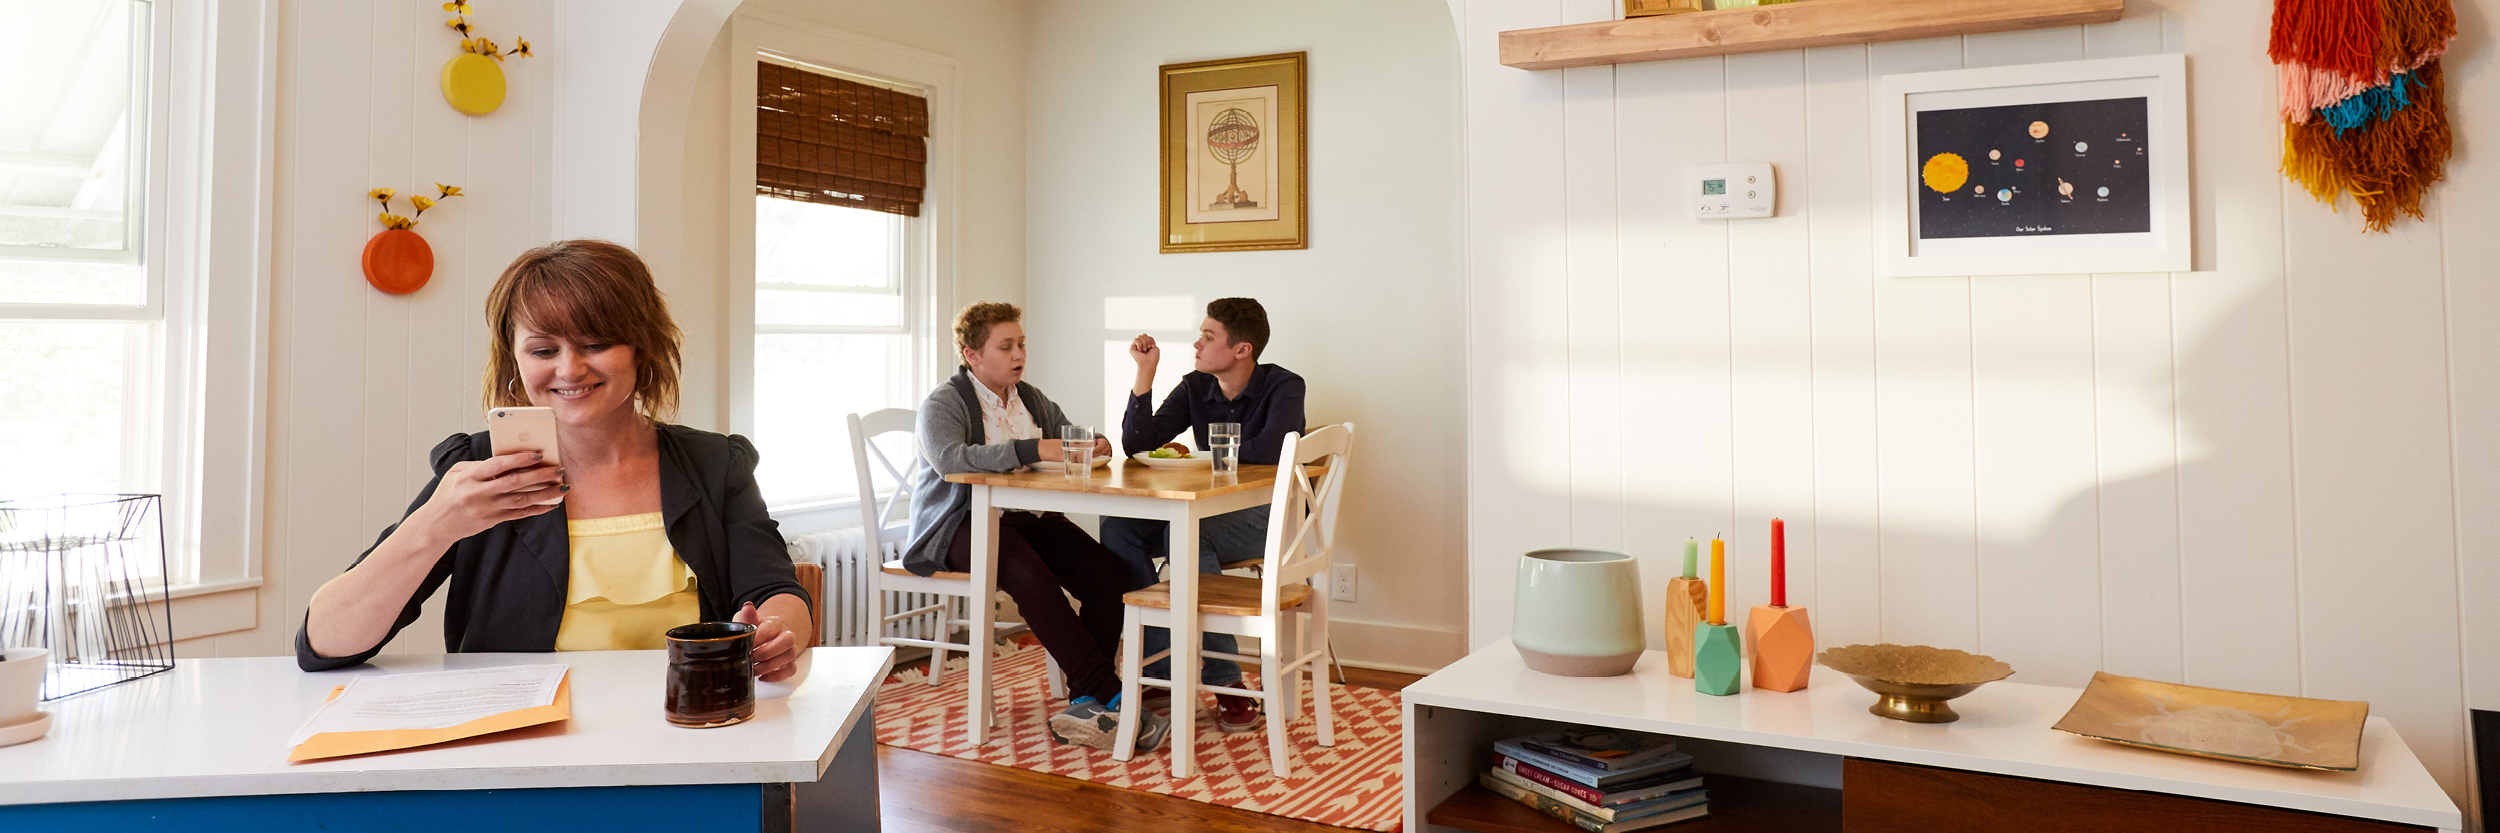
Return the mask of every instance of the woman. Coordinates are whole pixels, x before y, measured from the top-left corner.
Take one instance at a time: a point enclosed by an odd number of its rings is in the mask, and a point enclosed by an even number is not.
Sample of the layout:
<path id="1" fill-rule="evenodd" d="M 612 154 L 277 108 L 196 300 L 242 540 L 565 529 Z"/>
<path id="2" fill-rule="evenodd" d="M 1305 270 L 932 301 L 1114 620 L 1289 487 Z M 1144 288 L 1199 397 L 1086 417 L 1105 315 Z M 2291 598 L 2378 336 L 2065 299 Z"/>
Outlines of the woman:
<path id="1" fill-rule="evenodd" d="M 919 409 L 917 431 L 922 454 L 913 474 L 913 532 L 904 556 L 904 567 L 918 575 L 970 571 L 970 487 L 945 481 L 945 475 L 972 471 L 1007 472 L 1044 461 L 1061 462 L 1060 428 L 1070 424 L 1058 406 L 1022 380 L 1026 355 L 1019 308 L 1003 303 L 979 303 L 963 309 L 955 319 L 955 340 L 964 361 L 957 374 L 930 394 Z M 1048 722 L 1054 739 L 1109 750 L 1115 733 L 1120 683 L 1112 659 L 1123 625 L 1123 594 L 1131 584 L 1126 563 L 1061 514 L 1008 511 L 999 519 L 997 585 L 1014 599 L 1024 621 L 1066 675 L 1073 703 Z M 1137 748 L 1151 750 L 1161 745 L 1169 719 L 1147 712 L 1138 733 Z M 1095 455 L 1109 455 L 1108 439 L 1096 439 Z M 1082 610 L 1069 607 L 1068 595 L 1075 596 Z"/>
<path id="2" fill-rule="evenodd" d="M 316 591 L 296 641 L 300 668 L 321 671 L 363 663 L 419 615 L 424 600 L 449 583 L 444 622 L 446 651 L 525 652 L 662 648 L 666 629 L 693 622 L 729 619 L 758 625 L 755 655 L 759 676 L 768 681 L 787 679 L 814 632 L 807 599 L 753 479 L 757 456 L 749 440 L 668 424 L 677 405 L 680 336 L 645 265 L 628 249 L 603 241 L 575 239 L 526 252 L 508 266 L 487 297 L 490 336 L 484 398 L 486 407 L 544 406 L 555 410 L 562 469 L 527 451 L 494 456 L 487 432 L 452 435 L 430 453 L 434 475 L 403 517 L 346 571 Z"/>

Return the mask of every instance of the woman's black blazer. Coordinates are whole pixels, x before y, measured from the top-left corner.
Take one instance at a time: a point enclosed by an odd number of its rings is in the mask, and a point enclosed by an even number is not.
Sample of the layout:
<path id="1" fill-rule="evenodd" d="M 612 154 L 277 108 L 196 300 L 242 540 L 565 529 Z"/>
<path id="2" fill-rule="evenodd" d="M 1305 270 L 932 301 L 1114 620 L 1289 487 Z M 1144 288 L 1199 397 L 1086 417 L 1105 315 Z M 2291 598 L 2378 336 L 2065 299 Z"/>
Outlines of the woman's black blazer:
<path id="1" fill-rule="evenodd" d="M 786 593 L 805 598 L 775 521 L 769 517 L 753 475 L 758 455 L 748 439 L 663 423 L 657 433 L 662 505 L 666 534 L 675 551 L 695 575 L 703 620 L 724 622 L 744 604 Z M 561 507 L 536 516 L 506 522 L 453 544 L 407 603 L 382 643 L 354 655 L 326 658 L 315 653 L 301 624 L 295 642 L 300 667 L 309 672 L 363 664 L 420 615 L 423 603 L 448 582 L 449 592 L 444 617 L 445 648 L 450 652 L 552 652 L 567 597 L 570 557 L 566 510 Z M 430 453 L 434 476 L 409 506 L 410 514 L 430 500 L 442 477 L 455 463 L 491 458 L 489 434 L 483 432 L 449 437 Z M 376 546 L 398 528 L 396 523 L 375 540 Z"/>

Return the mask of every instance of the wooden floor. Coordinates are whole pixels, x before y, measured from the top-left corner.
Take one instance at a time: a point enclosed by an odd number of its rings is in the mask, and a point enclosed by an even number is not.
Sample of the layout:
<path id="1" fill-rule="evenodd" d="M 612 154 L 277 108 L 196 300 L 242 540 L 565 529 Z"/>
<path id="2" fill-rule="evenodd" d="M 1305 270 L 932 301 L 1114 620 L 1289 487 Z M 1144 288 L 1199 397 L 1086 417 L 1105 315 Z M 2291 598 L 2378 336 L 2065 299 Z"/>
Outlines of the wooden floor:
<path id="1" fill-rule="evenodd" d="M 1218 833 L 1339 833 L 1339 828 L 1021 769 L 884 746 L 877 747 L 883 829 L 892 833 L 1109 833 L 1183 831 Z M 1345 668 L 1347 685 L 1398 690 L 1419 678 L 1413 675 Z"/>

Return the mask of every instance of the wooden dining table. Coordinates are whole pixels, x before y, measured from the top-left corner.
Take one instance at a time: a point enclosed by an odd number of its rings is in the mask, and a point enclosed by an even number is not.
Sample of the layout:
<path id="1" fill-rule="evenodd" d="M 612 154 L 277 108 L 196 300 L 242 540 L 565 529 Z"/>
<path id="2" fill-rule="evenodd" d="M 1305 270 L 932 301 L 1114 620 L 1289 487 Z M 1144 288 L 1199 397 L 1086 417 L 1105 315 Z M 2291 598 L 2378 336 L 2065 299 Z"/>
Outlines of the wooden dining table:
<path id="1" fill-rule="evenodd" d="M 1278 466 L 1242 465 L 1237 473 L 1217 475 L 1208 468 L 1158 468 L 1124 457 L 1094 469 L 1084 478 L 1072 478 L 1057 470 L 1002 473 L 975 472 L 945 475 L 945 481 L 971 486 L 971 575 L 976 599 L 991 599 L 996 593 L 999 512 L 1010 509 L 1104 515 L 1168 521 L 1169 581 L 1174 612 L 1171 642 L 1171 748 L 1191 749 L 1201 648 L 1199 619 L 1183 613 L 1197 609 L 1199 525 L 1203 519 L 1272 502 Z M 972 651 L 967 726 L 972 743 L 985 744 L 996 717 L 986 651 Z M 973 604 L 969 633 L 989 633 L 995 617 L 993 605 Z M 1173 777 L 1189 777 L 1195 769 L 1189 755 L 1175 755 L 1170 766 Z"/>

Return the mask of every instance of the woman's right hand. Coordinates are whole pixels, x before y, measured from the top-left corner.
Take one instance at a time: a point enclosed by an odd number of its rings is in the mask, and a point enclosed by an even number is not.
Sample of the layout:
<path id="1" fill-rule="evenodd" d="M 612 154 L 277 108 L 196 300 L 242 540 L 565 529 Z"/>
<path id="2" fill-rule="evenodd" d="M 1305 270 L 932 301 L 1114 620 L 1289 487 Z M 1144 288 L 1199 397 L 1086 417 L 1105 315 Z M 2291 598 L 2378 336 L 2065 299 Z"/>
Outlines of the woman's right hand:
<path id="1" fill-rule="evenodd" d="M 563 492 L 569 491 L 569 485 L 562 483 L 563 468 L 543 463 L 543 455 L 536 452 L 513 452 L 483 460 L 456 463 L 444 473 L 432 496 L 422 509 L 434 533 L 450 540 L 464 539 L 504 522 L 543 514 L 561 504 Z"/>

